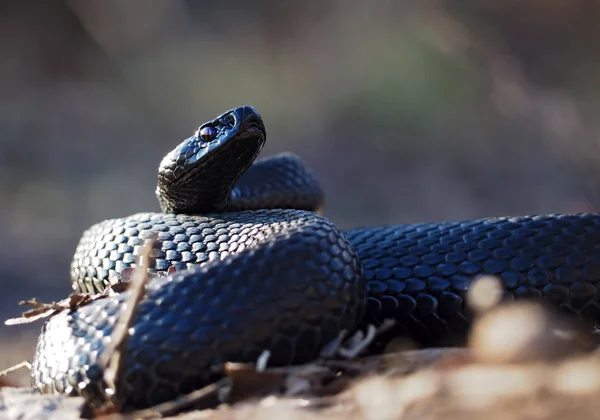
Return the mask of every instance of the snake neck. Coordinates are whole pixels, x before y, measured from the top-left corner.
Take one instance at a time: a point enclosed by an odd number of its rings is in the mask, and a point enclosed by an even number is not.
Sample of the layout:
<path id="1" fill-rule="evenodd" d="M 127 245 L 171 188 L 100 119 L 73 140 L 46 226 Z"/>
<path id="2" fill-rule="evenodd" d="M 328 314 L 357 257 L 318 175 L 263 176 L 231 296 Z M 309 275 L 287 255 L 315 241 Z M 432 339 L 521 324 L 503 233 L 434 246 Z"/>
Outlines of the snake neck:
<path id="1" fill-rule="evenodd" d="M 229 193 L 227 193 L 226 188 L 219 190 L 196 189 L 194 186 L 183 186 L 175 190 L 168 188 L 157 186 L 156 193 L 161 210 L 165 213 L 184 214 L 201 214 L 224 211 L 229 205 L 231 194 L 231 188 L 229 188 Z"/>
<path id="2" fill-rule="evenodd" d="M 209 159 L 205 161 L 201 167 L 197 166 L 189 169 L 185 176 L 181 177 L 177 183 L 167 183 L 159 181 L 156 192 L 161 209 L 165 213 L 202 214 L 227 211 L 231 207 L 232 197 L 232 191 L 236 183 L 242 175 L 251 165 L 260 151 L 259 147 L 252 143 L 233 142 L 225 146 Z"/>

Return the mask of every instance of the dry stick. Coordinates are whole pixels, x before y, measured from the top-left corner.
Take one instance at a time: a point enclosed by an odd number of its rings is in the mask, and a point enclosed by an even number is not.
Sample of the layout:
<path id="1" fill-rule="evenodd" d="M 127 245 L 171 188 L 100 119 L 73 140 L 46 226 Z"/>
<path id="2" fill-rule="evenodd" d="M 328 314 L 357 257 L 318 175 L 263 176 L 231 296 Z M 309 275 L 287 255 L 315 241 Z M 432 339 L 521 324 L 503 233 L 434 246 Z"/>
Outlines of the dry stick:
<path id="1" fill-rule="evenodd" d="M 99 362 L 100 366 L 104 366 L 104 380 L 108 388 L 106 391 L 110 396 L 116 396 L 116 388 L 115 384 L 124 368 L 125 358 L 129 336 L 128 332 L 136 318 L 137 308 L 143 296 L 144 287 L 148 277 L 147 269 L 150 256 L 156 240 L 156 236 L 148 240 L 144 246 L 138 260 L 138 266 L 131 280 L 129 290 L 131 294 L 122 308 L 116 324 L 111 335 L 110 343 L 105 349 Z"/>
<path id="2" fill-rule="evenodd" d="M 207 398 L 215 395 L 223 388 L 229 384 L 229 378 L 225 377 L 200 389 L 176 398 L 170 401 L 145 409 L 125 414 L 114 414 L 101 417 L 104 420 L 118 420 L 149 419 L 158 418 L 178 413 L 200 402 Z"/>

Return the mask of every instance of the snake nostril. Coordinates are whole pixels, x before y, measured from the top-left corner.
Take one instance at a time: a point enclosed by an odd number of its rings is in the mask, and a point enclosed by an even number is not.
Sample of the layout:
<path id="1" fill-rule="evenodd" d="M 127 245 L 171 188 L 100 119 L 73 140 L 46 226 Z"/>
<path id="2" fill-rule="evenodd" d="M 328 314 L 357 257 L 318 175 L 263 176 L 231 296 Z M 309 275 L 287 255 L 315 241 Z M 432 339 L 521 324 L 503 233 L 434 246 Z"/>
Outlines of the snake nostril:
<path id="1" fill-rule="evenodd" d="M 223 124 L 226 125 L 231 128 L 235 126 L 236 122 L 236 118 L 232 114 L 228 114 L 224 116 L 222 120 Z"/>

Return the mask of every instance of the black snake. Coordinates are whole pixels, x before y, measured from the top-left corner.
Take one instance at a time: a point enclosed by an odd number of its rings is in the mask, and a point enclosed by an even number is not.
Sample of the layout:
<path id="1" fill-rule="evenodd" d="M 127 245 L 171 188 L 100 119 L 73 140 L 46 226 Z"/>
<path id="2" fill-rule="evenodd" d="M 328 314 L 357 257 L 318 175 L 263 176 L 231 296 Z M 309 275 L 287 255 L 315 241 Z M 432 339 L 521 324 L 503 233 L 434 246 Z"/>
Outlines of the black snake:
<path id="1" fill-rule="evenodd" d="M 559 309 L 595 321 L 600 320 L 600 308 L 597 290 L 600 279 L 600 217 L 596 214 L 556 215 L 493 218 L 467 221 L 359 228 L 343 232 L 313 211 L 321 205 L 321 190 L 299 159 L 287 154 L 253 163 L 267 138 L 261 117 L 252 107 L 239 107 L 207 123 L 164 158 L 160 165 L 157 192 L 164 213 L 143 213 L 95 224 L 84 233 L 73 259 L 71 273 L 74 290 L 96 292 L 108 287 L 112 275 L 134 264 L 141 247 L 152 232 L 157 233 L 160 247 L 153 250 L 151 270 L 162 272 L 174 265 L 176 273 L 149 281 L 129 338 L 125 369 L 118 383 L 118 399 L 124 408 L 141 407 L 159 403 L 201 387 L 220 374 L 211 368 L 227 361 L 254 362 L 264 350 L 270 350 L 269 366 L 299 363 L 314 359 L 323 345 L 336 337 L 342 329 L 352 330 L 365 323 L 379 323 L 387 317 L 396 320 L 395 334 L 403 334 L 427 345 L 439 343 L 449 336 L 463 337 L 471 322 L 463 300 L 474 276 L 487 273 L 501 277 L 507 297 L 540 299 Z M 80 394 L 92 399 L 102 391 L 102 370 L 97 362 L 109 339 L 119 311 L 129 292 L 53 316 L 44 326 L 38 342 L 32 370 L 32 385 L 41 391 Z"/>

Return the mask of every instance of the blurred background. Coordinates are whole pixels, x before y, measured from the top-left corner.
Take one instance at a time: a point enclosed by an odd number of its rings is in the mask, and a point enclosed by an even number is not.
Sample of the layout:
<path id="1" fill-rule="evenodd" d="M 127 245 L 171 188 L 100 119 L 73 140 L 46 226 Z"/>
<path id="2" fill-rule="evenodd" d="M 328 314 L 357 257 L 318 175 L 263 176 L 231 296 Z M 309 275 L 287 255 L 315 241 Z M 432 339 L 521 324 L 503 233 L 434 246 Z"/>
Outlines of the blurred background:
<path id="1" fill-rule="evenodd" d="M 413 0 L 309 0 L 284 2 L 273 0 L 140 0 L 36 1 L 3 1 L 0 8 L 0 218 L 4 223 L 0 245 L 1 316 L 5 319 L 22 313 L 16 302 L 34 296 L 45 301 L 63 299 L 69 292 L 69 263 L 82 230 L 104 219 L 159 209 L 154 193 L 157 167 L 162 156 L 194 131 L 199 124 L 234 106 L 255 105 L 267 123 L 268 141 L 262 156 L 288 150 L 300 155 L 313 170 L 326 191 L 326 215 L 343 228 L 359 225 L 454 220 L 488 216 L 595 210 L 600 205 L 599 172 L 600 46 L 600 1 L 580 0 Z M 0 327 L 3 347 L 0 369 L 31 356 L 40 322 L 26 326 Z"/>

